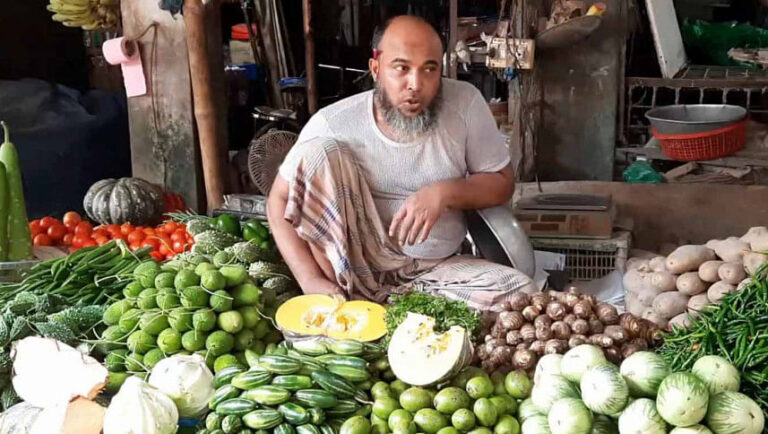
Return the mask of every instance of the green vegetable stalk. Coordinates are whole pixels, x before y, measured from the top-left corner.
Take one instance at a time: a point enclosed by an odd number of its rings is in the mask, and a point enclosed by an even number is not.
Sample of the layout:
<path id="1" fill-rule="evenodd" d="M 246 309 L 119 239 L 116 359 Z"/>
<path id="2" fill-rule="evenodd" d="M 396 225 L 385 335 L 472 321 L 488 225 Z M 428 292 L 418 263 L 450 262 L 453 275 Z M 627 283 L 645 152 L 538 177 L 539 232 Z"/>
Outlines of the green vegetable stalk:
<path id="1" fill-rule="evenodd" d="M 33 256 L 31 236 L 26 212 L 21 173 L 18 156 L 15 146 L 10 141 L 10 132 L 5 122 L 0 122 L 4 130 L 5 140 L 0 147 L 0 161 L 5 165 L 8 194 L 8 223 L 6 228 L 8 240 L 8 260 L 13 261 L 28 259 Z"/>
<path id="2" fill-rule="evenodd" d="M 438 332 L 445 332 L 452 326 L 460 326 L 474 336 L 478 330 L 480 323 L 480 314 L 472 310 L 463 302 L 449 299 L 420 292 L 413 292 L 409 294 L 390 297 L 392 304 L 387 310 L 386 320 L 388 336 L 392 335 L 395 330 L 405 319 L 408 312 L 418 313 L 435 318 L 436 322 L 435 327 Z"/>

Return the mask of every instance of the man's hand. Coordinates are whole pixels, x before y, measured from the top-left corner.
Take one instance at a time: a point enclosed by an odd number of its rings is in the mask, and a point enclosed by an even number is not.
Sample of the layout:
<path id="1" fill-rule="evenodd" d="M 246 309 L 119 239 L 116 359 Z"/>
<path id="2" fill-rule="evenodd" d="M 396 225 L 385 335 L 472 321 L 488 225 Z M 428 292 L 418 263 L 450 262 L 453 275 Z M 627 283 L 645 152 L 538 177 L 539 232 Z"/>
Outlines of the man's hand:
<path id="1" fill-rule="evenodd" d="M 396 239 L 400 245 L 419 243 L 423 243 L 427 238 L 431 230 L 446 208 L 443 191 L 440 184 L 434 184 L 421 189 L 407 198 L 401 207 L 393 217 L 389 230 L 389 236 Z"/>

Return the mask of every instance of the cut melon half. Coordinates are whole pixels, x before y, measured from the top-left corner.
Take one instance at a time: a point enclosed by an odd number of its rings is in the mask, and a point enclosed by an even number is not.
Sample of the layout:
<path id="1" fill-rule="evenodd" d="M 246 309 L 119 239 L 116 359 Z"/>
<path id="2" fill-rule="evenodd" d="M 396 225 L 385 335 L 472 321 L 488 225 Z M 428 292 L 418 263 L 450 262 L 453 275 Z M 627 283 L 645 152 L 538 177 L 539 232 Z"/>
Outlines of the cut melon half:
<path id="1" fill-rule="evenodd" d="M 275 315 L 275 322 L 284 334 L 296 336 L 325 336 L 336 339 L 352 339 L 364 342 L 374 341 L 386 335 L 385 311 L 384 307 L 376 303 L 365 301 L 345 301 L 341 299 L 323 295 L 305 295 L 292 298 L 279 307 Z"/>
<path id="2" fill-rule="evenodd" d="M 473 354 L 472 346 L 469 335 L 462 327 L 454 326 L 444 333 L 439 333 L 434 330 L 435 318 L 409 312 L 405 320 L 397 327 L 390 340 L 388 351 L 388 358 L 391 368 L 398 379 L 410 385 L 417 386 L 427 386 L 437 384 L 448 379 L 456 374 L 471 362 Z"/>

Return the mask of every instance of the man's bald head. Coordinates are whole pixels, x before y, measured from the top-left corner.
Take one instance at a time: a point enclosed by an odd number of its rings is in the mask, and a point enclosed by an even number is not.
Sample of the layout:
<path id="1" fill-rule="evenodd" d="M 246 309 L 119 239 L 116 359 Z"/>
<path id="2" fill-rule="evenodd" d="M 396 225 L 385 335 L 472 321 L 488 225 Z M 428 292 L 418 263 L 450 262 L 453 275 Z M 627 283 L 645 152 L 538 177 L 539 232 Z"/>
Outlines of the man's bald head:
<path id="1" fill-rule="evenodd" d="M 368 63 L 376 86 L 375 93 L 378 113 L 391 130 L 405 142 L 429 130 L 436 122 L 440 99 L 442 51 L 442 44 L 439 36 L 432 26 L 422 18 L 411 16 L 399 16 L 391 19 L 385 24 L 379 37 L 374 39 L 376 54 Z"/>

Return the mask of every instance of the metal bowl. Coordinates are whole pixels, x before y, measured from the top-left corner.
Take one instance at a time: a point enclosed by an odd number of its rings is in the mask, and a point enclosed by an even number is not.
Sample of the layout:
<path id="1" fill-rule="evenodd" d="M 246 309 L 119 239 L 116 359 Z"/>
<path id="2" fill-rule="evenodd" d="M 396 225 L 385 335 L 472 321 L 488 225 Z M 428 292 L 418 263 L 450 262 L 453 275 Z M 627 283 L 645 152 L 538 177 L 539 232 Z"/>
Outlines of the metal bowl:
<path id="1" fill-rule="evenodd" d="M 467 221 L 470 234 L 481 256 L 489 261 L 515 268 L 532 279 L 535 273 L 535 262 L 533 248 L 527 236 L 515 218 L 510 208 L 505 206 L 496 206 L 467 213 Z"/>
<path id="2" fill-rule="evenodd" d="M 720 104 L 700 104 L 698 105 L 674 105 L 659 107 L 647 111 L 645 115 L 655 130 L 661 134 L 693 134 L 711 131 L 726 127 L 745 118 L 747 114 L 746 109 L 740 106 Z"/>

